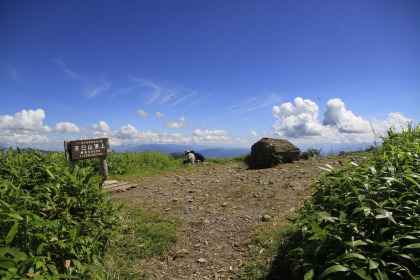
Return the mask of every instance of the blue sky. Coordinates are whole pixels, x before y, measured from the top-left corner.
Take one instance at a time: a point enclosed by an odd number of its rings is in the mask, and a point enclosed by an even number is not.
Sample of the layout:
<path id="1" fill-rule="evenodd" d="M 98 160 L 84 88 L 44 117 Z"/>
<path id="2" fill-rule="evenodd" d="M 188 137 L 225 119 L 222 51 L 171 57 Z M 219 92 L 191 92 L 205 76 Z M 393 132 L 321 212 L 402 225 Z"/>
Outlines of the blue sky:
<path id="1" fill-rule="evenodd" d="M 420 2 L 412 0 L 324 1 L 112 1 L 1 1 L 0 8 L 0 145 L 38 148 L 54 150 L 62 149 L 64 140 L 103 137 L 110 137 L 111 146 L 132 144 L 157 143 L 249 147 L 263 136 L 287 139 L 299 146 L 317 146 L 325 143 L 365 145 L 374 139 L 372 127 L 378 135 L 391 125 L 402 127 L 410 120 L 417 124 L 420 119 Z"/>

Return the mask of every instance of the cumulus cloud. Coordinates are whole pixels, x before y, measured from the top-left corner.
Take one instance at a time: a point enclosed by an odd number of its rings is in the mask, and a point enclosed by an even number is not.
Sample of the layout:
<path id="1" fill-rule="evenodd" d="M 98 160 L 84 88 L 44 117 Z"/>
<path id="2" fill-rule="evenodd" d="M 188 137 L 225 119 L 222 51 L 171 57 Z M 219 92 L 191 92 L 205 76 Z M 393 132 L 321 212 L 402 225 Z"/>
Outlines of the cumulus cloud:
<path id="1" fill-rule="evenodd" d="M 160 112 L 156 112 L 157 119 L 158 118 L 163 118 L 166 116 L 164 114 Z"/>
<path id="2" fill-rule="evenodd" d="M 312 136 L 321 135 L 323 128 L 317 119 L 319 109 L 316 103 L 307 99 L 303 100 L 300 96 L 294 99 L 295 106 L 291 103 L 284 103 L 280 106 L 273 106 L 273 114 L 277 121 L 274 127 L 278 135 L 286 137 L 293 138 Z"/>
<path id="3" fill-rule="evenodd" d="M 80 131 L 80 130 L 75 124 L 68 122 L 60 122 L 55 125 L 54 130 L 55 131 L 63 133 L 79 133 Z"/>
<path id="4" fill-rule="evenodd" d="M 37 148 L 48 149 L 49 144 L 50 140 L 48 137 L 32 132 L 33 131 L 0 130 L 0 142 L 3 146 L 8 147 L 26 147 Z"/>
<path id="5" fill-rule="evenodd" d="M 36 110 L 23 110 L 17 113 L 13 116 L 7 115 L 0 115 L 0 129 L 11 129 L 24 130 L 44 132 L 49 132 L 53 130 L 47 126 L 42 124 L 45 117 L 45 112 L 41 108 Z"/>
<path id="6" fill-rule="evenodd" d="M 253 130 L 251 130 L 250 133 L 253 137 L 257 137 L 257 132 Z"/>
<path id="7" fill-rule="evenodd" d="M 339 132 L 346 133 L 361 133 L 370 131 L 371 127 L 369 122 L 361 117 L 356 117 L 350 110 L 346 110 L 345 105 L 339 98 L 335 98 L 337 99 L 332 99 L 327 102 L 326 107 L 324 112 L 324 116 L 323 125 L 328 125 L 337 128 Z"/>
<path id="8" fill-rule="evenodd" d="M 390 113 L 387 119 L 383 120 L 375 120 L 369 121 L 359 116 L 354 115 L 352 111 L 346 109 L 344 102 L 338 98 L 329 100 L 326 105 L 323 117 L 323 121 L 318 120 L 319 109 L 315 102 L 298 97 L 294 99 L 295 106 L 291 103 L 285 103 L 280 106 L 273 106 L 273 114 L 276 119 L 276 123 L 272 127 L 275 131 L 275 136 L 283 138 L 293 138 L 296 143 L 308 143 L 308 141 L 320 143 L 360 143 L 373 141 L 374 135 L 372 131 L 372 126 L 377 134 L 382 135 L 390 126 L 401 127 L 405 127 L 410 120 L 399 113 Z"/>
<path id="9" fill-rule="evenodd" d="M 387 119 L 383 120 L 380 120 L 374 119 L 372 123 L 372 127 L 376 133 L 383 134 L 384 134 L 386 130 L 390 128 L 392 125 L 396 130 L 401 132 L 402 128 L 406 128 L 408 123 L 413 122 L 413 119 L 411 119 L 407 118 L 400 113 L 398 112 L 393 112 L 388 114 Z"/>
<path id="10" fill-rule="evenodd" d="M 143 109 L 139 109 L 136 111 L 136 115 L 137 114 L 142 117 L 145 117 L 149 115 L 149 113 L 146 113 Z"/>
<path id="11" fill-rule="evenodd" d="M 111 129 L 109 125 L 104 121 L 100 121 L 98 122 L 100 123 L 91 125 L 91 128 L 98 131 L 109 132 L 111 132 Z"/>
<path id="12" fill-rule="evenodd" d="M 165 127 L 167 128 L 174 129 L 178 129 L 185 128 L 189 127 L 189 125 L 183 122 L 176 122 L 170 121 L 166 121 L 165 123 Z"/>

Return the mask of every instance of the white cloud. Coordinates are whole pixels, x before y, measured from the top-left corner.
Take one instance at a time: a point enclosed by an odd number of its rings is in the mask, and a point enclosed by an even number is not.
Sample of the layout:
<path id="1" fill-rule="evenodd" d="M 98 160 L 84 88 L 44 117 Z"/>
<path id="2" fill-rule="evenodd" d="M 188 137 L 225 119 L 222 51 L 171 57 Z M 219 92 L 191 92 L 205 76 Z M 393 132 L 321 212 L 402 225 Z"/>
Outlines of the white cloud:
<path id="1" fill-rule="evenodd" d="M 412 120 L 414 119 L 409 119 L 405 117 L 400 113 L 396 112 L 392 112 L 394 113 L 389 113 L 387 119 L 384 120 L 380 120 L 374 119 L 372 123 L 372 129 L 373 127 L 375 133 L 377 133 L 382 136 L 386 136 L 385 135 L 386 130 L 390 128 L 392 125 L 396 130 L 397 131 L 401 131 L 403 127 L 404 129 L 407 128 L 407 124 L 414 121 Z"/>
<path id="2" fill-rule="evenodd" d="M 250 133 L 253 137 L 257 137 L 257 132 L 253 130 L 251 130 Z"/>
<path id="3" fill-rule="evenodd" d="M 228 141 L 227 132 L 223 130 L 211 130 L 213 131 L 197 129 L 193 131 L 193 137 L 195 142 L 202 142 L 213 143 L 221 141 Z"/>
<path id="4" fill-rule="evenodd" d="M 174 129 L 178 129 L 185 128 L 189 127 L 189 125 L 183 122 L 176 122 L 170 121 L 166 121 L 165 123 L 165 127 L 167 128 Z"/>
<path id="5" fill-rule="evenodd" d="M 129 124 L 122 127 L 120 131 L 113 132 L 109 134 L 110 141 L 112 145 L 137 145 L 146 143 L 165 144 L 179 144 L 183 143 L 183 144 L 191 142 L 191 138 L 188 137 L 179 133 L 170 133 L 154 131 L 149 130 L 145 132 L 140 131 L 136 128 Z"/>
<path id="6" fill-rule="evenodd" d="M 63 133 L 79 133 L 80 131 L 80 130 L 75 124 L 68 122 L 60 122 L 55 125 L 54 130 L 55 131 Z"/>
<path id="7" fill-rule="evenodd" d="M 289 138 L 294 138 L 321 135 L 323 128 L 317 119 L 319 109 L 315 102 L 308 100 L 309 99 L 304 100 L 298 96 L 294 101 L 296 106 L 290 103 L 284 103 L 280 106 L 273 106 L 273 114 L 276 119 L 278 119 L 274 127 L 278 135 Z"/>
<path id="8" fill-rule="evenodd" d="M 109 125 L 104 121 L 99 121 L 99 123 L 98 124 L 94 124 L 90 127 L 93 129 L 98 131 L 111 132 L 111 129 Z"/>
<path id="9" fill-rule="evenodd" d="M 44 132 L 49 132 L 52 130 L 47 126 L 43 125 L 43 121 L 45 118 L 45 112 L 41 108 L 36 110 L 23 110 L 17 113 L 13 116 L 7 115 L 0 115 L 0 129 L 11 129 L 26 130 Z"/>
<path id="10" fill-rule="evenodd" d="M 48 149 L 49 144 L 50 140 L 48 137 L 44 136 L 32 131 L 12 130 L 0 130 L 0 144 L 8 148 L 9 147 L 18 147 L 22 148 L 27 147 L 44 149 Z"/>
<path id="11" fill-rule="evenodd" d="M 186 122 L 187 121 L 185 117 L 183 116 L 182 115 L 179 119 L 179 121 L 184 122 Z"/>
<path id="12" fill-rule="evenodd" d="M 163 118 L 166 116 L 164 114 L 160 112 L 156 112 L 157 119 L 158 118 Z"/>
<path id="13" fill-rule="evenodd" d="M 346 110 L 345 105 L 339 98 L 335 98 L 337 99 L 332 99 L 327 102 L 326 107 L 324 112 L 324 116 L 323 125 L 328 125 L 337 128 L 339 132 L 350 133 L 359 133 L 366 132 L 370 131 L 371 127 L 369 122 L 361 117 L 357 117 L 351 112 L 353 111 Z"/>
<path id="14" fill-rule="evenodd" d="M 149 113 L 146 113 L 143 109 L 139 109 L 136 111 L 136 115 L 137 114 L 142 117 L 145 117 L 149 115 Z"/>
<path id="15" fill-rule="evenodd" d="M 297 97 L 294 101 L 296 106 L 290 103 L 285 103 L 280 106 L 273 106 L 273 114 L 277 121 L 272 127 L 275 131 L 274 136 L 282 138 L 292 138 L 296 144 L 311 143 L 353 143 L 372 142 L 374 139 L 374 134 L 371 128 L 372 126 L 377 134 L 383 135 L 388 128 L 392 125 L 399 127 L 405 127 L 410 120 L 399 113 L 389 113 L 387 120 L 378 120 L 374 119 L 370 122 L 359 116 L 356 116 L 350 111 L 345 108 L 345 104 L 339 99 L 332 99 L 328 101 L 325 108 L 323 121 L 318 120 L 319 109 L 315 102 Z"/>

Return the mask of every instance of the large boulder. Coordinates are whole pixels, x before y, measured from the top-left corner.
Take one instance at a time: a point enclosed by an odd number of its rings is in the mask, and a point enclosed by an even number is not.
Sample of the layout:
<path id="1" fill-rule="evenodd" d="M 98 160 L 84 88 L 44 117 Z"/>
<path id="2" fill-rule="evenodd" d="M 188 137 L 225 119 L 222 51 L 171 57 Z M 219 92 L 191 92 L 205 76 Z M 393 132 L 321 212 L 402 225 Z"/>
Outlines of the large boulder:
<path id="1" fill-rule="evenodd" d="M 256 168 L 266 168 L 271 167 L 277 163 L 280 155 L 282 162 L 292 162 L 298 160 L 298 156 L 300 155 L 300 149 L 295 146 L 287 140 L 283 139 L 267 138 L 262 138 L 251 147 L 251 167 Z"/>

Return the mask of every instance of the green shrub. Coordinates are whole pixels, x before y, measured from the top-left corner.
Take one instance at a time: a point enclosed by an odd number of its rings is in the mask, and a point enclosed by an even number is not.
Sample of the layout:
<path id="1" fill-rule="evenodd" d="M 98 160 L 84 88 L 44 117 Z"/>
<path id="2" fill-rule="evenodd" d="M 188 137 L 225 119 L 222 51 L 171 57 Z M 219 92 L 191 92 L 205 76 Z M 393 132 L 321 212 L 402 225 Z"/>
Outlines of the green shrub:
<path id="1" fill-rule="evenodd" d="M 287 253 L 283 264 L 291 267 L 293 276 L 298 279 L 420 279 L 420 133 L 420 128 L 409 125 L 408 129 L 398 134 L 393 128 L 388 131 L 388 136 L 382 139 L 383 143 L 373 154 L 358 166 L 353 163 L 347 163 L 344 169 L 335 169 L 316 182 L 316 190 L 311 201 L 307 202 L 293 224 L 300 229 L 299 240 L 295 243 L 296 247 Z"/>
<path id="2" fill-rule="evenodd" d="M 312 148 L 308 148 L 306 152 L 308 153 L 309 157 L 317 157 L 321 156 L 322 152 L 323 152 L 322 149 L 323 148 L 318 149 Z"/>
<path id="3" fill-rule="evenodd" d="M 76 170 L 72 168 L 65 162 L 63 153 L 45 154 L 33 150 L 23 154 L 19 149 L 15 152 L 11 149 L 6 152 L 0 151 L 0 279 L 24 278 L 28 277 L 36 279 L 79 278 L 88 278 L 89 266 L 98 262 L 103 252 L 105 246 L 115 231 L 118 225 L 115 207 L 105 198 L 102 186 L 103 181 L 95 181 L 91 180 L 93 174 L 90 170 L 82 169 Z"/>

